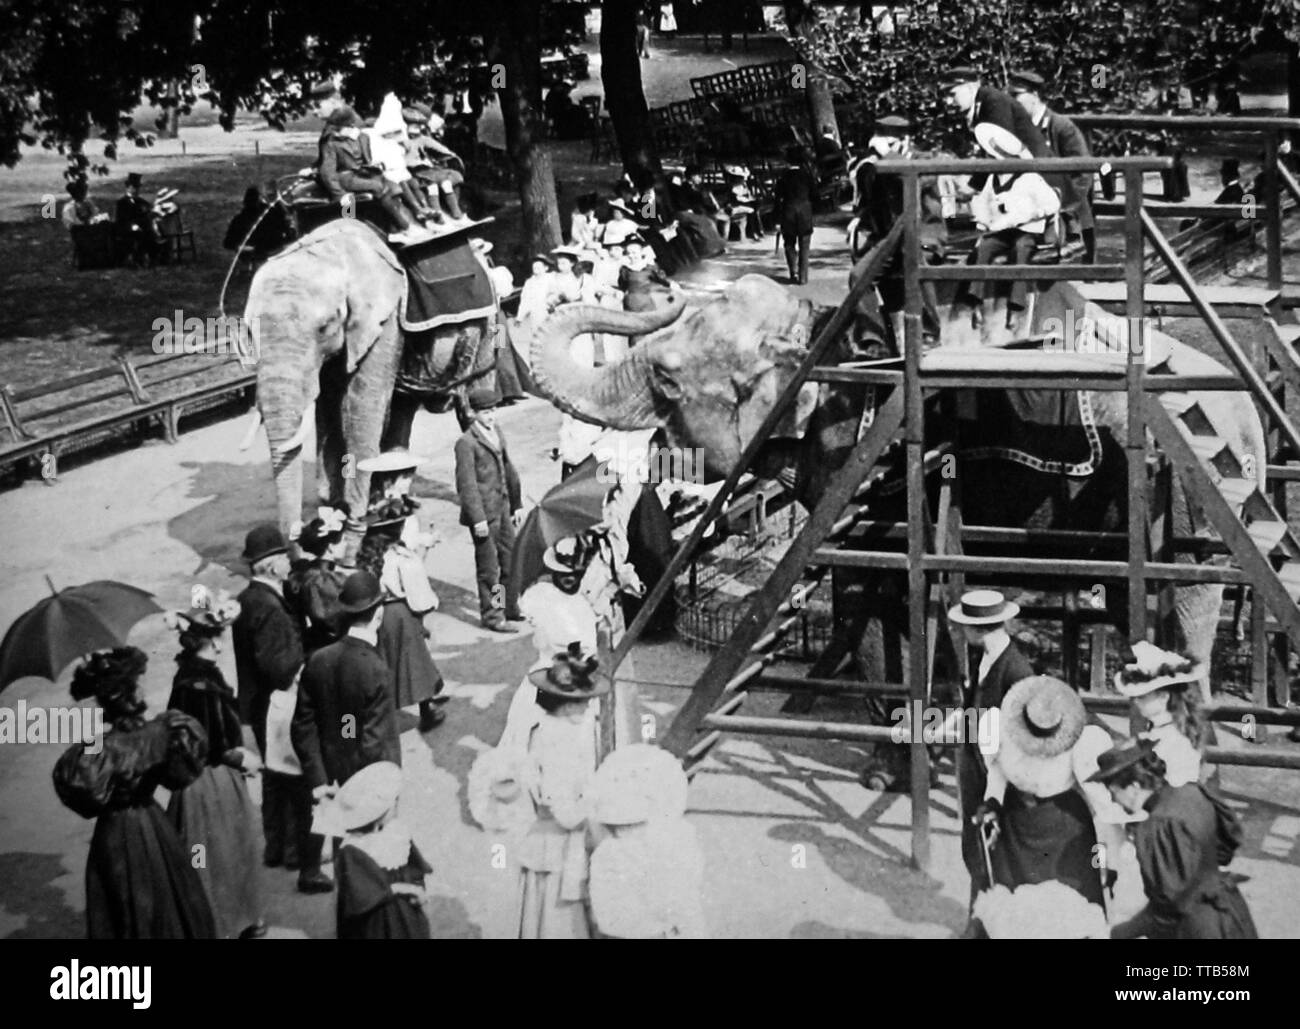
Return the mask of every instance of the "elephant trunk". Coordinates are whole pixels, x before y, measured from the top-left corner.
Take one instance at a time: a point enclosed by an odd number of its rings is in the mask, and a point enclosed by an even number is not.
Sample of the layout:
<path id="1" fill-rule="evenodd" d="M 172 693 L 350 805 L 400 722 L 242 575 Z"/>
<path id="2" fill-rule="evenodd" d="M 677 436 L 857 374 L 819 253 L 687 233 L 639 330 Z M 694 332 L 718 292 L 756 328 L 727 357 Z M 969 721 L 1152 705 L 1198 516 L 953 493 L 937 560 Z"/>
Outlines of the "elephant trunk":
<path id="1" fill-rule="evenodd" d="M 559 408 L 579 420 L 620 429 L 654 428 L 660 424 L 653 391 L 655 350 L 651 341 L 633 348 L 624 359 L 595 369 L 583 367 L 571 358 L 568 350 L 574 337 L 584 333 L 599 332 L 641 336 L 667 326 L 681 316 L 685 304 L 678 300 L 649 312 L 625 312 L 589 305 L 569 305 L 546 320 L 535 333 L 531 349 L 532 375 L 539 390 Z"/>

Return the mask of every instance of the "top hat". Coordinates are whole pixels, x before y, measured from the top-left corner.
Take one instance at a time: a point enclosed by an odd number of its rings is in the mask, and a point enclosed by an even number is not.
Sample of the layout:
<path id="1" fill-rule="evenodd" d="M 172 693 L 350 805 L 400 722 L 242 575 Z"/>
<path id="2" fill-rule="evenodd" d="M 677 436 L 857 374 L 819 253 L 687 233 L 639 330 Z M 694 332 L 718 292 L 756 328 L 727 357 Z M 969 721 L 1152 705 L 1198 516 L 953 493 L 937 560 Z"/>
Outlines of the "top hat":
<path id="1" fill-rule="evenodd" d="M 360 614 L 371 610 L 381 603 L 384 594 L 380 582 L 372 573 L 363 570 L 352 573 L 344 582 L 338 598 L 338 606 L 343 611 L 352 614 Z"/>
<path id="2" fill-rule="evenodd" d="M 354 830 L 376 821 L 395 806 L 400 795 L 403 781 L 401 768 L 395 763 L 388 761 L 378 761 L 363 767 L 344 782 L 333 800 L 339 829 Z"/>
<path id="3" fill-rule="evenodd" d="M 396 446 L 376 456 L 364 459 L 357 463 L 357 469 L 366 473 L 411 471 L 428 462 L 428 457 L 412 454 L 406 447 Z"/>
<path id="4" fill-rule="evenodd" d="M 584 701 L 606 693 L 612 688 L 612 680 L 597 671 L 599 665 L 596 657 L 584 655 L 580 643 L 570 643 L 568 651 L 555 654 L 550 667 L 528 672 L 528 679 L 540 692 L 561 699 L 573 701 Z"/>
<path id="5" fill-rule="evenodd" d="M 1114 680 L 1115 689 L 1123 695 L 1132 698 L 1144 695 L 1158 689 L 1196 682 L 1205 677 L 1205 670 L 1202 665 L 1185 656 L 1158 648 L 1144 640 L 1132 646 L 1135 661 L 1126 664 L 1122 671 L 1116 673 Z"/>
<path id="6" fill-rule="evenodd" d="M 1040 92 L 1045 85 L 1045 81 L 1043 77 L 1030 70 L 1018 70 L 1011 73 L 1008 77 L 1008 89 L 1011 93 L 1032 92 L 1036 94 Z"/>
<path id="7" fill-rule="evenodd" d="M 127 173 L 126 180 L 126 186 L 139 188 L 142 184 L 142 177 L 141 173 L 135 172 Z"/>
<path id="8" fill-rule="evenodd" d="M 1015 133 L 992 122 L 980 122 L 974 126 L 974 135 L 979 146 L 991 157 L 1000 159 L 1027 158 L 1031 156 L 1029 149 Z"/>
<path id="9" fill-rule="evenodd" d="M 599 765 L 592 782 L 591 810 L 595 821 L 612 826 L 639 824 L 661 818 L 679 818 L 686 812 L 688 783 L 679 761 L 661 747 L 646 743 L 634 743 L 618 747 Z"/>
<path id="10" fill-rule="evenodd" d="M 890 115 L 876 120 L 874 128 L 875 134 L 880 135 L 900 136 L 912 132 L 911 122 L 907 118 L 897 115 Z"/>
<path id="11" fill-rule="evenodd" d="M 1092 782 L 1107 783 L 1121 772 L 1137 764 L 1150 755 L 1154 754 L 1156 745 L 1154 740 L 1140 738 L 1127 740 L 1118 744 L 1098 757 L 1098 769 L 1085 781 Z"/>
<path id="12" fill-rule="evenodd" d="M 942 85 L 950 87 L 962 83 L 979 81 L 981 74 L 979 70 L 971 66 L 956 66 L 948 69 L 941 73 L 938 80 Z"/>
<path id="13" fill-rule="evenodd" d="M 286 552 L 287 544 L 278 526 L 273 523 L 262 523 L 247 532 L 243 556 L 249 564 L 254 564 L 266 557 Z"/>
<path id="14" fill-rule="evenodd" d="M 1003 743 L 1030 757 L 1049 758 L 1064 754 L 1078 741 L 1086 720 L 1086 714 L 1079 696 L 1063 682 L 1050 676 L 1033 676 L 1017 683 L 1008 690 L 1000 706 L 999 726 Z"/>
<path id="15" fill-rule="evenodd" d="M 962 595 L 960 603 L 949 610 L 948 616 L 951 621 L 967 625 L 992 625 L 1005 623 L 1016 616 L 1020 609 L 1018 604 L 1007 601 L 1001 593 L 994 590 L 983 589 L 970 591 Z"/>
<path id="16" fill-rule="evenodd" d="M 498 407 L 502 401 L 500 393 L 493 387 L 480 386 L 470 391 L 467 398 L 470 408 L 476 412 L 492 410 Z"/>

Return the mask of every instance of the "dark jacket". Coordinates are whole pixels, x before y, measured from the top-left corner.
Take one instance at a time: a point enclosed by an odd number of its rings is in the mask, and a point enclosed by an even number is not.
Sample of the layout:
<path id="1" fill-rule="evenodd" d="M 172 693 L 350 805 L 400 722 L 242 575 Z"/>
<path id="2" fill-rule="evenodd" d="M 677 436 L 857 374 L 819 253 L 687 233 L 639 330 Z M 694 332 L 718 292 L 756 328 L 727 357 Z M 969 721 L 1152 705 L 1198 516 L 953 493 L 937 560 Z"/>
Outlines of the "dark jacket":
<path id="1" fill-rule="evenodd" d="M 817 191 L 817 184 L 813 173 L 805 166 L 792 166 L 781 173 L 775 185 L 774 193 L 777 215 L 783 232 L 799 235 L 805 235 L 812 232 L 813 199 Z"/>
<path id="2" fill-rule="evenodd" d="M 868 249 L 887 235 L 902 212 L 903 202 L 903 180 L 900 176 L 880 175 L 876 168 L 876 158 L 869 157 L 856 166 L 854 174 L 857 203 L 854 213 L 860 220 L 860 228 L 868 237 L 863 249 Z M 946 244 L 947 229 L 943 216 L 943 208 L 936 181 L 932 178 L 922 178 L 922 222 L 921 235 L 923 247 L 941 255 Z M 899 155 L 899 159 L 923 159 L 932 156 L 923 152 L 909 151 Z"/>
<path id="3" fill-rule="evenodd" d="M 972 116 L 969 122 L 971 128 L 982 122 L 989 122 L 1013 133 L 1029 150 L 1032 156 L 1038 158 L 1050 156 L 1048 145 L 1041 131 L 1035 126 L 1031 117 L 1021 104 L 1007 93 L 987 85 L 981 85 L 977 92 Z M 970 177 L 970 187 L 977 191 L 981 190 L 987 177 L 983 172 Z"/>
<path id="4" fill-rule="evenodd" d="M 1135 825 L 1134 842 L 1148 905 L 1132 919 L 1112 929 L 1112 938 L 1249 939 L 1258 935 L 1249 911 L 1232 878 L 1220 869 L 1229 863 L 1243 836 L 1233 811 L 1203 786 L 1194 783 L 1176 787 L 1164 786 L 1147 802 L 1148 819 Z"/>
<path id="5" fill-rule="evenodd" d="M 1075 123 L 1066 116 L 1047 110 L 1039 122 L 1039 127 L 1046 139 L 1051 156 L 1063 158 L 1070 157 L 1090 157 L 1091 153 L 1085 136 Z M 1062 194 L 1062 212 L 1079 217 L 1081 228 L 1091 228 L 1093 223 L 1089 201 L 1092 191 L 1094 172 L 1080 172 L 1067 175 L 1048 176 L 1046 180 Z"/>
<path id="6" fill-rule="evenodd" d="M 457 490 L 460 501 L 460 524 L 471 527 L 480 522 L 494 523 L 502 517 L 522 507 L 521 489 L 518 474 L 509 457 L 503 435 L 501 450 L 497 451 L 486 443 L 478 429 L 471 427 L 457 441 L 454 448 Z"/>
<path id="7" fill-rule="evenodd" d="M 291 739 L 309 789 L 331 783 L 342 784 L 362 767 L 381 761 L 402 762 L 390 670 L 374 646 L 353 636 L 347 636 L 315 652 L 307 662 L 299 689 L 297 704 L 291 725 Z"/>
<path id="8" fill-rule="evenodd" d="M 241 610 L 232 627 L 232 639 L 237 671 L 240 716 L 251 726 L 260 747 L 265 751 L 266 716 L 272 691 L 290 689 L 303 661 L 302 645 L 297 625 L 282 594 L 265 583 L 254 580 L 238 597 Z"/>
<path id="9" fill-rule="evenodd" d="M 121 235 L 136 233 L 152 235 L 154 231 L 152 205 L 142 197 L 125 195 L 116 202 L 114 223 L 116 231 Z"/>
<path id="10" fill-rule="evenodd" d="M 363 133 L 356 139 L 344 138 L 336 130 L 327 128 L 321 139 L 318 172 L 319 181 L 332 199 L 338 200 L 346 193 L 361 190 L 381 188 L 383 181 L 373 163 L 369 148 L 368 137 Z"/>

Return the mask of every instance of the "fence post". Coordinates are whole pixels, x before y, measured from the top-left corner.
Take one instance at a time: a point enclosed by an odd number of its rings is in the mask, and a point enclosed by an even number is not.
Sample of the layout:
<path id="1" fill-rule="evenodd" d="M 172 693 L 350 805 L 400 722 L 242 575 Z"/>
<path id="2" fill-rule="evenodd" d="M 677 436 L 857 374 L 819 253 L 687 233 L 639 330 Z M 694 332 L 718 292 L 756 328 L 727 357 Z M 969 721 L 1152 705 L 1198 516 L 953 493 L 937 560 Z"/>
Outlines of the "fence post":
<path id="1" fill-rule="evenodd" d="M 1272 131 L 1264 133 L 1264 163 L 1263 167 L 1264 195 L 1258 198 L 1259 202 L 1265 205 L 1266 217 L 1267 275 L 1269 289 L 1282 289 L 1282 213 L 1280 204 L 1282 192 L 1280 188 L 1279 173 L 1278 134 Z"/>
<path id="2" fill-rule="evenodd" d="M 1128 167 L 1125 171 L 1125 216 L 1126 314 L 1128 329 L 1127 382 L 1127 407 L 1128 421 L 1126 447 L 1128 470 L 1128 522 L 1129 544 L 1127 585 L 1128 589 L 1129 643 L 1146 640 L 1146 591 L 1145 568 L 1148 531 L 1147 505 L 1146 438 L 1144 411 L 1144 391 L 1146 348 L 1144 289 L 1142 206 L 1143 198 L 1142 172 Z"/>

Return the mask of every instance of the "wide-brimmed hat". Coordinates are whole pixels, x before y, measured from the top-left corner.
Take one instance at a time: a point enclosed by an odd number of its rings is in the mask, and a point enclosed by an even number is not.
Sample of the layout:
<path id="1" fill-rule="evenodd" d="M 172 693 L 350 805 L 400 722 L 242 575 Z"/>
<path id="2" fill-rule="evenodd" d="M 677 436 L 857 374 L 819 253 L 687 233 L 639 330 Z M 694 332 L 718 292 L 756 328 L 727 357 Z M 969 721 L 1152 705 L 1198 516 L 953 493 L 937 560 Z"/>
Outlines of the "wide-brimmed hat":
<path id="1" fill-rule="evenodd" d="M 189 609 L 175 611 L 166 620 L 173 628 L 198 630 L 215 634 L 223 630 L 237 619 L 242 606 L 224 590 L 214 592 L 202 585 L 196 585 L 191 592 Z"/>
<path id="2" fill-rule="evenodd" d="M 1001 159 L 1026 158 L 1031 156 L 1029 149 L 1015 133 L 1001 126 L 991 122 L 980 122 L 974 126 L 974 135 L 979 146 L 991 157 Z"/>
<path id="3" fill-rule="evenodd" d="M 553 572 L 575 574 L 581 573 L 584 569 L 584 556 L 577 537 L 569 536 L 560 539 L 546 548 L 542 559 L 544 567 Z"/>
<path id="4" fill-rule="evenodd" d="M 73 699 L 79 701 L 92 696 L 101 701 L 120 695 L 134 688 L 147 666 L 148 658 L 142 650 L 132 645 L 96 651 L 88 655 L 75 670 L 70 686 L 70 693 Z"/>
<path id="5" fill-rule="evenodd" d="M 254 564 L 266 557 L 286 552 L 288 548 L 284 537 L 278 526 L 273 523 L 261 523 L 247 533 L 242 557 L 250 564 Z"/>
<path id="6" fill-rule="evenodd" d="M 1004 623 L 1015 617 L 1020 611 L 1019 605 L 1006 599 L 999 591 L 987 589 L 969 591 L 962 596 L 959 604 L 949 609 L 948 616 L 950 621 L 967 625 L 991 625 Z"/>
<path id="7" fill-rule="evenodd" d="M 912 131 L 912 124 L 907 118 L 897 115 L 890 115 L 876 120 L 874 127 L 875 135 L 900 136 L 906 135 Z"/>
<path id="8" fill-rule="evenodd" d="M 411 453 L 406 447 L 398 446 L 385 451 L 378 455 L 359 461 L 356 466 L 359 471 L 370 473 L 385 472 L 413 471 L 430 460 L 428 457 Z"/>
<path id="9" fill-rule="evenodd" d="M 556 263 L 552 255 L 543 253 L 533 255 L 532 261 L 536 262 L 540 261 L 553 271 L 556 267 Z"/>
<path id="10" fill-rule="evenodd" d="M 492 410 L 500 406 L 502 399 L 501 395 L 494 387 L 479 387 L 470 391 L 467 398 L 471 410 L 478 412 Z"/>
<path id="11" fill-rule="evenodd" d="M 408 517 L 419 508 L 419 503 L 409 496 L 403 496 L 380 499 L 370 506 L 363 520 L 367 532 L 403 525 Z"/>
<path id="12" fill-rule="evenodd" d="M 634 212 L 619 198 L 608 200 L 608 207 L 612 210 L 616 210 L 634 218 Z"/>
<path id="13" fill-rule="evenodd" d="M 370 572 L 362 570 L 351 574 L 344 582 L 338 598 L 338 606 L 342 611 L 352 614 L 360 614 L 371 610 L 380 604 L 383 598 L 383 591 L 380 581 Z"/>
<path id="14" fill-rule="evenodd" d="M 1204 666 L 1181 654 L 1163 650 L 1145 641 L 1140 641 L 1132 646 L 1134 661 L 1126 664 L 1124 668 L 1114 676 L 1114 686 L 1122 695 L 1132 698 L 1138 697 L 1159 689 L 1198 682 L 1206 676 Z"/>
<path id="15" fill-rule="evenodd" d="M 403 108 L 402 113 L 404 120 L 408 122 L 417 122 L 422 123 L 427 122 L 433 112 L 431 107 L 421 102 L 412 102 Z"/>
<path id="16" fill-rule="evenodd" d="M 575 263 L 580 260 L 583 252 L 577 248 L 572 246 L 564 245 L 554 248 L 551 252 L 552 258 L 566 257 Z"/>
<path id="17" fill-rule="evenodd" d="M 726 175 L 747 179 L 751 177 L 750 169 L 745 166 L 737 164 L 726 164 L 723 169 Z"/>
<path id="18" fill-rule="evenodd" d="M 575 701 L 582 701 L 607 693 L 612 687 L 611 679 L 598 671 L 598 659 L 593 655 L 584 654 L 579 644 L 571 643 L 567 651 L 555 654 L 549 667 L 528 672 L 528 678 L 538 691 L 560 699 Z"/>
<path id="19" fill-rule="evenodd" d="M 344 782 L 333 800 L 338 827 L 344 830 L 353 830 L 374 822 L 393 808 L 399 799 L 403 781 L 401 768 L 393 762 L 381 761 L 364 766 Z"/>
<path id="20" fill-rule="evenodd" d="M 1098 757 L 1098 769 L 1085 781 L 1104 783 L 1108 782 L 1126 769 L 1130 768 L 1155 753 L 1156 744 L 1154 740 L 1138 738 L 1122 741 Z"/>
<path id="21" fill-rule="evenodd" d="M 680 762 L 664 749 L 648 743 L 634 743 L 617 748 L 602 762 L 593 779 L 590 800 L 594 820 L 607 825 L 631 825 L 663 818 L 679 818 L 686 812 L 688 783 Z"/>
<path id="22" fill-rule="evenodd" d="M 506 747 L 496 747 L 479 755 L 472 764 L 467 779 L 466 793 L 470 814 L 481 827 L 490 832 L 501 832 L 526 829 L 535 819 L 534 805 L 524 785 L 521 753 Z"/>
<path id="23" fill-rule="evenodd" d="M 998 726 L 1003 748 L 1011 747 L 1030 757 L 1049 758 L 1064 754 L 1078 741 L 1086 721 L 1085 709 L 1077 694 L 1064 682 L 1049 676 L 1033 676 L 1017 683 L 1008 690 L 1000 705 Z"/>
<path id="24" fill-rule="evenodd" d="M 348 510 L 321 505 L 315 518 L 299 527 L 296 536 L 291 529 L 290 538 L 295 540 L 301 549 L 314 554 L 322 553 L 327 547 L 342 538 L 346 528 L 348 516 Z"/>

